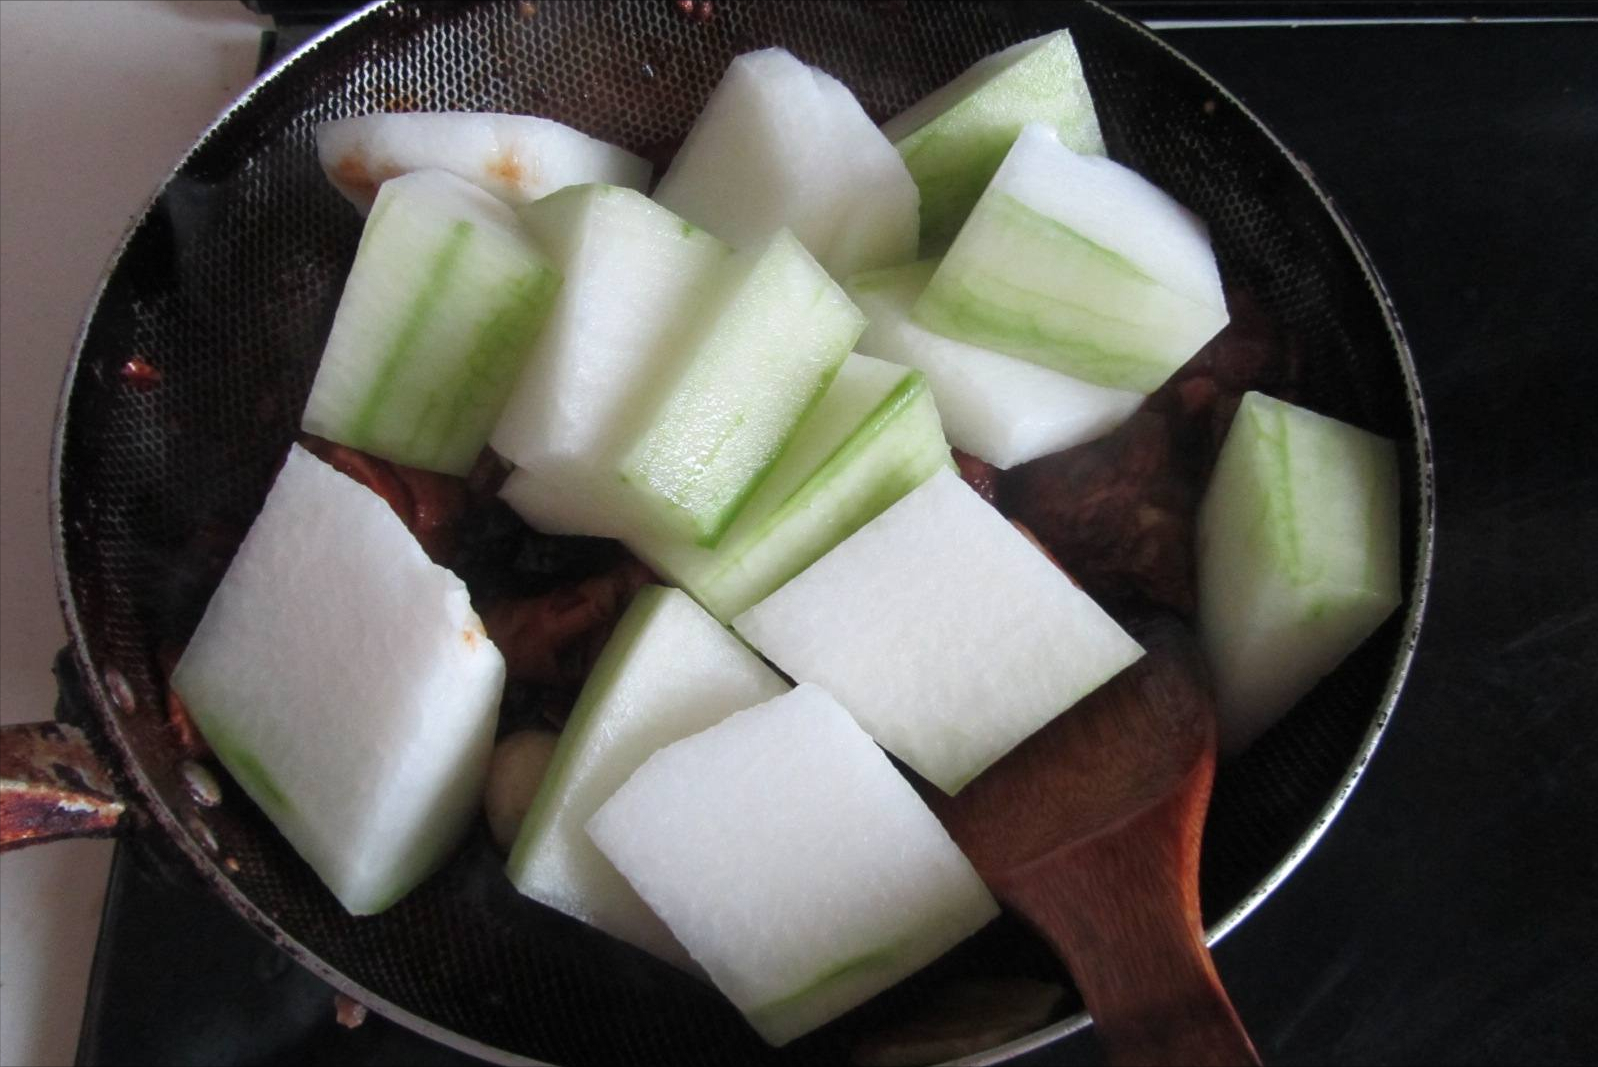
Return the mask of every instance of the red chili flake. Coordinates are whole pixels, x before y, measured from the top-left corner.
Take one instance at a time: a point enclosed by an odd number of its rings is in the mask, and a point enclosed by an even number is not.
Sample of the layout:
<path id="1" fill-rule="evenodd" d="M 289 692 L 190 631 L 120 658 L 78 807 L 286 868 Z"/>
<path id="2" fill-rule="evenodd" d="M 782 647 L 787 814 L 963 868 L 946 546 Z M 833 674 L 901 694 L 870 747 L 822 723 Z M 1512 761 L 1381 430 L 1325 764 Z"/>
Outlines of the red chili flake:
<path id="1" fill-rule="evenodd" d="M 126 361 L 119 369 L 119 375 L 125 381 L 134 386 L 144 388 L 153 387 L 162 381 L 162 372 L 140 356 L 135 356 Z"/>
<path id="2" fill-rule="evenodd" d="M 702 23 L 709 23 L 714 17 L 715 12 L 712 0 L 675 0 L 675 5 L 681 14 L 695 21 Z"/>

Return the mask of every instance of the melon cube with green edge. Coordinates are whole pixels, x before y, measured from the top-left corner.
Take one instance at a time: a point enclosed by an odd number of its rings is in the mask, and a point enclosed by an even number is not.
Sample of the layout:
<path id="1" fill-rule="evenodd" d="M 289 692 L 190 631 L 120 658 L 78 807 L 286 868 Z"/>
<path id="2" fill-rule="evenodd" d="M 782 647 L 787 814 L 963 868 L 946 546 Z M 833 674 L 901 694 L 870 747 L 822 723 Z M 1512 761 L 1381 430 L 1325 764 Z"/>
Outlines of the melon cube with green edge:
<path id="1" fill-rule="evenodd" d="M 592 839 L 767 1042 L 780 1046 L 842 1014 L 931 962 L 997 916 L 998 908 L 975 871 L 916 792 L 837 701 L 817 686 L 803 685 L 655 753 L 600 809 L 587 826 Z"/>
<path id="2" fill-rule="evenodd" d="M 654 192 L 658 202 L 740 248 L 762 242 L 780 228 L 789 228 L 821 264 L 838 277 L 916 257 L 919 195 L 902 159 L 846 87 L 826 73 L 806 65 L 781 48 L 770 48 L 737 56 L 728 67 Z"/>
<path id="3" fill-rule="evenodd" d="M 718 723 L 732 713 L 786 692 L 789 685 L 682 591 L 648 585 L 640 590 L 617 626 L 591 672 L 557 744 L 552 763 L 524 819 L 506 869 L 519 892 L 688 970 L 692 961 L 663 924 L 596 848 L 584 829 L 591 816 L 658 749 Z"/>
<path id="4" fill-rule="evenodd" d="M 1014 45 L 979 61 L 955 79 L 883 125 L 882 131 L 900 152 L 920 191 L 920 244 L 923 257 L 948 247 L 1024 126 L 1035 121 L 1053 129 L 1065 146 L 1081 154 L 1104 155 L 1105 147 L 1093 102 L 1071 34 L 1061 30 Z"/>
<path id="5" fill-rule="evenodd" d="M 512 205 L 529 203 L 569 185 L 600 182 L 644 190 L 650 177 L 651 165 L 640 157 L 550 119 L 525 115 L 465 112 L 369 114 L 324 122 L 315 129 L 320 162 L 331 183 L 364 215 L 370 210 L 382 182 L 417 170 L 440 169 L 456 174 Z"/>
<path id="6" fill-rule="evenodd" d="M 1215 678 L 1221 750 L 1228 755 L 1240 751 L 1267 729 L 1375 630 L 1400 602 L 1399 497 L 1396 450 L 1392 440 L 1253 391 L 1244 396 L 1221 449 L 1198 516 L 1197 535 L 1198 634 Z"/>
<path id="7" fill-rule="evenodd" d="M 532 348 L 560 284 L 560 275 L 521 227 L 511 209 L 473 184 L 444 171 L 419 171 L 385 183 L 361 237 L 303 417 L 304 430 L 398 463 L 453 475 L 465 475 L 475 463 Z"/>
<path id="8" fill-rule="evenodd" d="M 432 562 L 389 505 L 374 493 L 295 445 L 170 679 L 195 723 L 223 765 L 351 914 L 375 914 L 390 906 L 442 863 L 477 813 L 493 744 L 505 667 L 457 577 Z"/>
<path id="9" fill-rule="evenodd" d="M 844 284 L 848 294 L 870 321 L 857 344 L 859 351 L 924 371 L 950 443 L 1002 470 L 1098 438 L 1125 421 L 1145 398 L 1139 393 L 1091 384 L 1039 365 L 934 334 L 911 320 L 911 308 L 936 270 L 938 260 L 927 261 L 855 275 Z"/>
<path id="10" fill-rule="evenodd" d="M 816 683 L 836 695 L 880 744 L 942 790 L 952 795 L 1017 744 L 1142 656 L 1142 648 L 1021 533 L 950 470 L 943 469 L 734 622 L 737 632 L 795 681 Z"/>
<path id="11" fill-rule="evenodd" d="M 820 398 L 865 325 L 865 319 L 792 234 L 783 229 L 763 245 L 738 251 L 723 267 L 723 292 L 706 304 L 704 330 L 690 342 L 678 376 L 659 390 L 659 400 L 620 464 L 619 473 L 646 510 L 655 531 L 713 548 L 783 451 L 802 419 Z"/>
<path id="12" fill-rule="evenodd" d="M 1132 171 L 1104 157 L 1078 155 L 1062 145 L 1052 131 L 1035 124 L 1024 128 L 914 307 L 915 320 L 939 334 L 1025 359 L 1105 387 L 1148 393 L 1156 389 L 1226 324 L 1228 317 L 1216 262 L 1204 224 L 1184 207 Z"/>
<path id="13" fill-rule="evenodd" d="M 616 471 L 624 444 L 659 385 L 679 367 L 689 330 L 697 325 L 711 285 L 731 248 L 634 191 L 612 186 L 588 185 L 568 188 L 517 211 L 525 226 L 565 277 L 540 337 L 489 439 L 495 451 L 522 469 L 504 495 L 531 525 L 545 533 L 618 536 L 639 524 L 626 521 L 628 497 Z"/>
<path id="14" fill-rule="evenodd" d="M 662 576 L 686 589 L 719 619 L 728 621 L 770 594 L 872 518 L 952 460 L 925 377 L 915 370 L 852 353 L 814 410 L 803 420 L 791 443 L 715 549 L 705 549 L 670 538 L 640 536 L 624 538 L 635 553 Z"/>

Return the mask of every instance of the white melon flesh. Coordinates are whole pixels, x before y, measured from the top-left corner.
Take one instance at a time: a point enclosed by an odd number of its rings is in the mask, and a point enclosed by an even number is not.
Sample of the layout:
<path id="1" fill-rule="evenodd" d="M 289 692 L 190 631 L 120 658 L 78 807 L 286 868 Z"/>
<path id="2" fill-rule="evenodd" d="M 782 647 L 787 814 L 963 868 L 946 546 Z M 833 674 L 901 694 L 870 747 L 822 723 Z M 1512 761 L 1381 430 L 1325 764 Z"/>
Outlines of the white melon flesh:
<path id="1" fill-rule="evenodd" d="M 456 176 L 437 170 L 417 172 L 385 183 L 364 230 L 302 420 L 307 431 L 402 464 L 464 476 L 475 463 L 533 346 L 560 284 L 560 276 L 504 204 Z"/>
<path id="2" fill-rule="evenodd" d="M 723 267 L 723 293 L 707 301 L 702 332 L 689 343 L 679 374 L 659 390 L 654 410 L 640 420 L 642 427 L 621 462 L 619 473 L 658 533 L 710 547 L 717 544 L 746 501 L 782 453 L 803 417 L 818 401 L 864 327 L 865 319 L 796 239 L 785 229 L 761 246 L 740 251 Z"/>
<path id="3" fill-rule="evenodd" d="M 728 621 L 770 594 L 876 515 L 952 461 L 925 378 L 911 369 L 852 353 L 812 413 L 800 425 L 788 447 L 715 549 L 704 549 L 675 539 L 642 535 L 626 538 L 631 549 L 663 576 L 687 590 L 721 620 Z"/>
<path id="4" fill-rule="evenodd" d="M 520 892 L 688 970 L 694 966 L 683 948 L 590 840 L 584 827 L 601 805 L 658 749 L 716 724 L 732 713 L 788 691 L 788 685 L 747 648 L 681 591 L 648 585 L 638 593 L 594 667 L 560 737 L 550 768 L 526 815 L 506 870 Z"/>
<path id="5" fill-rule="evenodd" d="M 779 1046 L 833 1019 L 935 959 L 996 916 L 998 908 L 973 869 L 916 793 L 838 702 L 816 686 L 804 685 L 654 754 L 588 823 L 591 837 L 768 1043 Z"/>
<path id="6" fill-rule="evenodd" d="M 717 269 L 732 252 L 725 244 L 630 189 L 589 184 L 567 189 L 518 210 L 524 225 L 560 269 L 565 279 L 543 330 L 490 439 L 495 451 L 521 468 L 502 493 L 532 526 L 546 533 L 618 536 L 639 525 L 628 521 L 628 502 L 617 470 L 623 446 L 664 379 L 679 369 L 688 331 L 700 324 Z"/>
<path id="7" fill-rule="evenodd" d="M 1028 360 L 1109 388 L 1151 393 L 1227 323 L 1228 317 L 1217 266 L 1204 223 L 1174 200 L 1134 172 L 1106 158 L 1074 154 L 1046 127 L 1032 124 L 1022 131 L 913 309 L 916 320 L 936 333 Z"/>
<path id="8" fill-rule="evenodd" d="M 845 86 L 820 70 L 805 65 L 785 50 L 774 48 L 741 55 L 732 61 L 654 193 L 660 203 L 740 248 L 761 242 L 781 228 L 788 228 L 835 277 L 914 259 L 917 245 L 919 194 L 901 158 Z"/>
<path id="9" fill-rule="evenodd" d="M 913 322 L 910 310 L 937 268 L 938 260 L 926 260 L 914 264 L 858 274 L 846 282 L 846 291 L 870 321 L 857 344 L 859 351 L 923 371 L 931 388 L 950 443 L 1002 470 L 1089 441 L 1106 434 L 1128 418 L 1144 399 L 1140 393 L 1095 385 L 1032 363 L 938 335 Z"/>
<path id="10" fill-rule="evenodd" d="M 987 57 L 883 126 L 883 134 L 896 145 L 918 186 L 921 198 L 921 255 L 932 254 L 947 248 L 1025 125 L 1035 122 L 1052 128 L 1065 146 L 1081 154 L 1104 155 L 1105 148 L 1092 99 L 1071 34 L 1061 30 L 1017 44 Z"/>
<path id="11" fill-rule="evenodd" d="M 879 743 L 945 792 L 953 794 L 1009 750 L 1141 656 L 1142 648 L 1028 540 L 951 471 L 940 471 L 761 603 L 735 619 L 735 629 L 795 681 L 816 683 L 835 694 Z"/>
<path id="12" fill-rule="evenodd" d="M 386 501 L 295 446 L 170 680 L 220 761 L 352 914 L 373 914 L 393 904 L 443 861 L 477 811 L 491 753 L 505 668 L 456 576 L 432 563 Z"/>
<path id="13" fill-rule="evenodd" d="M 529 203 L 572 184 L 602 183 L 644 190 L 650 177 L 651 165 L 640 157 L 550 119 L 521 115 L 458 112 L 438 113 L 373 113 L 319 124 L 316 132 L 319 160 L 330 181 L 364 215 L 371 209 L 382 182 L 420 169 L 448 170 L 512 205 Z"/>
<path id="14" fill-rule="evenodd" d="M 1197 540 L 1199 635 L 1215 677 L 1222 752 L 1235 753 L 1250 744 L 1372 633 L 1400 602 L 1399 503 L 1396 451 L 1392 441 L 1256 392 L 1245 395 L 1221 450 L 1199 514 Z"/>

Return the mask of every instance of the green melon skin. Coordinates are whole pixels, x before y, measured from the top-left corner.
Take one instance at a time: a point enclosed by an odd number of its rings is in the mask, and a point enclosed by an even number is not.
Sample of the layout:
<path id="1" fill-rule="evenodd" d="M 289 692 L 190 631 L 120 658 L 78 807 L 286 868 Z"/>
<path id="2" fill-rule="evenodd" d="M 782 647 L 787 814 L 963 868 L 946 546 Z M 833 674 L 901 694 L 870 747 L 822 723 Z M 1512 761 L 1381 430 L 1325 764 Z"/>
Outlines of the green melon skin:
<path id="1" fill-rule="evenodd" d="M 936 256 L 949 246 L 1024 126 L 1035 121 L 1055 130 L 1063 144 L 1081 154 L 1104 155 L 1105 147 L 1094 105 L 1071 33 L 1061 30 L 1014 45 L 980 61 L 951 82 L 885 124 L 882 131 L 896 145 L 921 193 L 920 256 Z"/>
<path id="2" fill-rule="evenodd" d="M 759 602 L 938 470 L 953 464 L 927 381 L 920 372 L 852 353 L 817 407 L 800 426 L 792 443 L 717 548 L 709 550 L 662 537 L 630 537 L 627 544 L 659 573 L 681 586 L 724 623 Z"/>
<path id="3" fill-rule="evenodd" d="M 646 512 L 646 522 L 659 533 L 705 547 L 714 547 L 782 454 L 801 421 L 821 397 L 865 326 L 865 318 L 790 232 L 782 229 L 768 243 L 738 252 L 725 265 L 720 299 L 707 300 L 705 331 L 688 346 L 689 354 L 676 381 L 669 383 L 621 463 L 619 473 Z"/>
<path id="4" fill-rule="evenodd" d="M 1146 394 L 1155 390 L 1229 321 L 1218 270 L 1205 225 L 1173 199 L 1130 170 L 1105 158 L 1074 154 L 1043 126 L 1031 124 L 1023 131 L 914 306 L 914 321 L 940 335 L 1030 361 L 1100 386 Z"/>
<path id="5" fill-rule="evenodd" d="M 1396 451 L 1393 441 L 1259 393 L 1245 395 L 1220 453 L 1199 514 L 1197 533 L 1198 634 L 1214 674 L 1222 753 L 1240 752 L 1274 723 L 1375 630 L 1401 602 L 1399 555 L 1399 496 Z"/>
<path id="6" fill-rule="evenodd" d="M 384 183 L 368 218 L 302 420 L 304 430 L 398 463 L 453 475 L 465 475 L 478 458 L 531 351 L 561 282 L 559 273 L 524 232 L 510 207 L 463 179 L 443 171 L 419 171 Z"/>

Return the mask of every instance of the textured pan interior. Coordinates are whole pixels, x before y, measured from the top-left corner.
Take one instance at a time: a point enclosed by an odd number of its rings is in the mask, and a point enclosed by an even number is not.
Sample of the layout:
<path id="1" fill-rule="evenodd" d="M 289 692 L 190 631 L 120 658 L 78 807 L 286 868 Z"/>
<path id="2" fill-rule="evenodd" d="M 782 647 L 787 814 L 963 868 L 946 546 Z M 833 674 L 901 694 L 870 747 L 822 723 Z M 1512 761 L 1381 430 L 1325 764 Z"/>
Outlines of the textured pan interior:
<path id="1" fill-rule="evenodd" d="M 1311 185 L 1267 135 L 1199 73 L 1106 11 L 1078 4 L 717 2 L 708 22 L 685 16 L 671 0 L 481 4 L 391 4 L 367 13 L 263 83 L 186 159 L 130 239 L 89 324 L 67 397 L 58 457 L 59 541 L 66 607 L 82 665 L 138 786 L 163 822 L 246 914 L 283 934 L 352 984 L 470 1041 L 555 1063 L 843 1061 L 853 1041 L 955 974 L 1059 975 L 1057 964 L 1017 925 L 1005 919 L 928 971 L 842 1021 L 774 1053 L 712 991 L 516 895 L 481 830 L 449 867 L 382 917 L 352 920 L 235 788 L 218 810 L 195 809 L 175 772 L 169 735 L 160 725 L 156 648 L 187 636 L 208 596 L 206 555 L 226 551 L 261 505 L 275 464 L 293 437 L 361 222 L 319 174 L 312 135 L 318 121 L 379 110 L 497 110 L 549 116 L 664 161 L 733 55 L 779 43 L 841 78 L 881 121 L 993 50 L 1056 25 L 1074 30 L 1112 152 L 1209 220 L 1227 285 L 1245 289 L 1302 348 L 1312 406 L 1400 440 L 1405 475 L 1405 588 L 1419 590 L 1427 499 L 1418 407 L 1404 373 L 1405 356 L 1358 256 Z M 1311 830 L 1358 760 L 1407 663 L 1411 629 L 1402 612 L 1219 781 L 1204 849 L 1204 901 L 1211 922 L 1234 911 Z M 103 679 L 113 670 L 128 679 L 140 711 L 111 712 Z M 160 368 L 160 385 L 139 389 L 117 372 L 133 356 Z"/>

